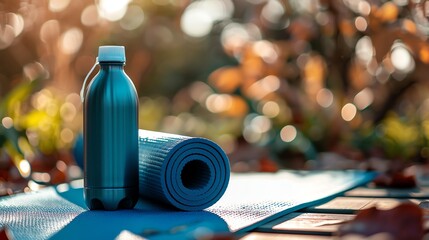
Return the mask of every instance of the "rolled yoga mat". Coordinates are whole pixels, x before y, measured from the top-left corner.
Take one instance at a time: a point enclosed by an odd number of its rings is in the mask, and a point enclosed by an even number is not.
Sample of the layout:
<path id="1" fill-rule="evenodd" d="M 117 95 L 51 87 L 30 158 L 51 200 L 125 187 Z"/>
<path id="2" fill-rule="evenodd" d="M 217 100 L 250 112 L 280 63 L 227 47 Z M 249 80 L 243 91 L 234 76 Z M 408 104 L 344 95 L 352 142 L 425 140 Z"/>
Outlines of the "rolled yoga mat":
<path id="1" fill-rule="evenodd" d="M 204 138 L 198 138 L 144 130 L 139 130 L 139 192 L 142 197 L 151 199 L 169 205 L 182 210 L 191 211 L 201 210 L 210 207 L 220 199 L 226 190 L 230 176 L 230 170 L 229 161 L 225 153 L 216 143 Z"/>

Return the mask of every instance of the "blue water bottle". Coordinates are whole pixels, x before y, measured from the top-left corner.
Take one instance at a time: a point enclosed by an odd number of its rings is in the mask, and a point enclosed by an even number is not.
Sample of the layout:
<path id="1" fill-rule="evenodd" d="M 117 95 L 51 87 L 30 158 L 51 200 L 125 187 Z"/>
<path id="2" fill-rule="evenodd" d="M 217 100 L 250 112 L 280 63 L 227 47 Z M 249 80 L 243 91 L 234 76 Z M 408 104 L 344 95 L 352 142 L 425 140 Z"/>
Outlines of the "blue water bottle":
<path id="1" fill-rule="evenodd" d="M 81 92 L 84 108 L 84 195 L 87 206 L 92 210 L 99 209 L 112 210 L 133 208 L 137 201 L 138 193 L 138 96 L 134 85 L 124 71 L 125 59 L 125 50 L 123 46 L 100 46 L 97 61 L 85 80 Z M 85 93 L 85 87 L 88 77 L 98 63 L 101 71 L 92 79 Z"/>

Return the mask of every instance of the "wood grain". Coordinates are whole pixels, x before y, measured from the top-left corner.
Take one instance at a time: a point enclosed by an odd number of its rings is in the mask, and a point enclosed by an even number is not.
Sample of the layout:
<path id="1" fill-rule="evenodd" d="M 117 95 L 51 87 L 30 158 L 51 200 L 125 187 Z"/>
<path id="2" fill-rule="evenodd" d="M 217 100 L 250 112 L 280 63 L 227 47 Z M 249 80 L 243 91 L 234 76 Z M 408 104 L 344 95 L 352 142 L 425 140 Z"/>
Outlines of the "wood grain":
<path id="1" fill-rule="evenodd" d="M 253 232 L 241 238 L 238 239 L 243 240 L 282 240 L 286 239 L 291 240 L 326 240 L 331 239 L 331 237 L 325 236 L 309 235 L 301 234 L 271 233 L 267 233 Z"/>
<path id="2" fill-rule="evenodd" d="M 355 215 L 349 214 L 341 214 L 309 213 L 305 213 L 295 212 L 287 215 L 276 220 L 266 224 L 256 229 L 256 231 L 263 232 L 274 232 L 297 233 L 310 233 L 318 235 L 331 235 L 337 231 L 339 225 L 354 218 Z"/>
<path id="3" fill-rule="evenodd" d="M 424 188 L 402 189 L 392 189 L 374 188 L 370 188 L 360 187 L 349 191 L 345 193 L 345 196 L 356 197 L 362 197 L 385 198 L 396 198 L 403 199 L 401 198 L 429 199 L 429 188 L 425 187 Z"/>
<path id="4" fill-rule="evenodd" d="M 384 198 L 379 198 L 357 197 L 338 197 L 324 204 L 319 205 L 304 209 L 302 212 L 325 213 L 334 213 L 349 214 L 353 214 L 360 210 L 369 208 L 374 206 L 380 209 L 385 210 L 390 209 L 395 207 L 401 203 L 406 202 L 412 202 L 418 204 L 423 201 L 420 199 L 406 199 Z"/>

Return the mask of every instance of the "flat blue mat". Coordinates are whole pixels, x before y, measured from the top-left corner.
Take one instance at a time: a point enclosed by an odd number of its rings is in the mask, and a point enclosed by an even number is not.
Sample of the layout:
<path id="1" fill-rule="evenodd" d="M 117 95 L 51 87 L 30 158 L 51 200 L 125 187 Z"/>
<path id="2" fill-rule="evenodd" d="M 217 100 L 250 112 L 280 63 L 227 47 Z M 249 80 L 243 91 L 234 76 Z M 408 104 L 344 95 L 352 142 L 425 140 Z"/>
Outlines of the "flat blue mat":
<path id="1" fill-rule="evenodd" d="M 284 170 L 277 173 L 266 173 L 232 174 L 229 185 L 225 193 L 217 203 L 203 211 L 188 212 L 169 209 L 145 200 L 140 199 L 135 209 L 111 212 L 105 211 L 88 211 L 83 199 L 82 181 L 78 181 L 44 189 L 37 192 L 19 194 L 12 196 L 0 198 L 0 227 L 7 226 L 16 239 L 114 239 L 132 233 L 150 239 L 194 239 L 207 234 L 230 232 L 245 232 L 286 214 L 306 207 L 324 202 L 347 190 L 366 183 L 375 177 L 374 173 L 354 171 L 288 171 Z"/>

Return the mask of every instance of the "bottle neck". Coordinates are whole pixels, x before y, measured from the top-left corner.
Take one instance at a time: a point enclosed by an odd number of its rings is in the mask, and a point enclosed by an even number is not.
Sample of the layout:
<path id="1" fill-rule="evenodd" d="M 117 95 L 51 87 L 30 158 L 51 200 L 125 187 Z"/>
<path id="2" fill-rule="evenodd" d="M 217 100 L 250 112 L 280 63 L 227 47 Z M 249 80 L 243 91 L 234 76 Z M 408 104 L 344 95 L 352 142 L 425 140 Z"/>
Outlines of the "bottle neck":
<path id="1" fill-rule="evenodd" d="M 99 64 L 101 69 L 104 70 L 123 70 L 124 66 L 125 66 L 125 62 L 100 62 Z"/>

